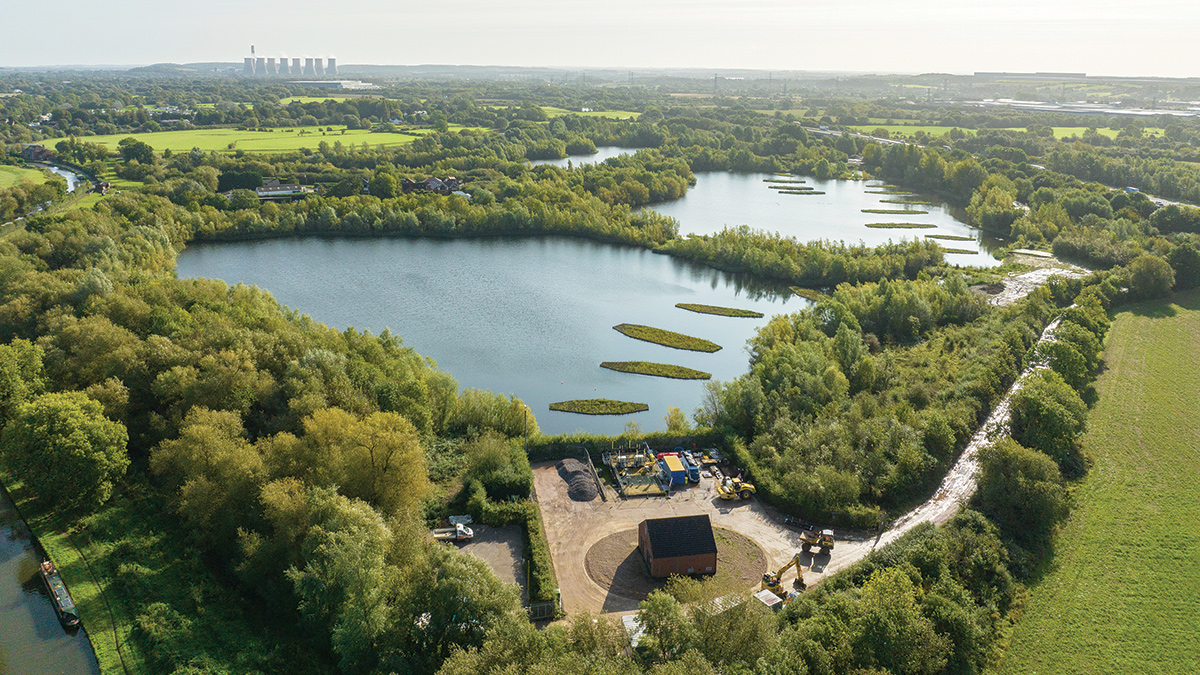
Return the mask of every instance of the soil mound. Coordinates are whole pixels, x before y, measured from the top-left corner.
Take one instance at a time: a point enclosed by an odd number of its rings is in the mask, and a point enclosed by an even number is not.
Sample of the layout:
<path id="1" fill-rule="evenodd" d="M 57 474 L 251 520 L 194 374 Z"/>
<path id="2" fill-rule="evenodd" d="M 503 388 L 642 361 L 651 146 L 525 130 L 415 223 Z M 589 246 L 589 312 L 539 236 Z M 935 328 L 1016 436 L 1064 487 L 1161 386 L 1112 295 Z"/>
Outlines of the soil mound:
<path id="1" fill-rule="evenodd" d="M 559 474 L 568 485 L 568 495 L 573 501 L 586 502 L 593 500 L 598 496 L 596 485 L 591 475 L 589 467 L 584 463 L 577 460 L 568 458 L 557 463 L 556 468 Z"/>

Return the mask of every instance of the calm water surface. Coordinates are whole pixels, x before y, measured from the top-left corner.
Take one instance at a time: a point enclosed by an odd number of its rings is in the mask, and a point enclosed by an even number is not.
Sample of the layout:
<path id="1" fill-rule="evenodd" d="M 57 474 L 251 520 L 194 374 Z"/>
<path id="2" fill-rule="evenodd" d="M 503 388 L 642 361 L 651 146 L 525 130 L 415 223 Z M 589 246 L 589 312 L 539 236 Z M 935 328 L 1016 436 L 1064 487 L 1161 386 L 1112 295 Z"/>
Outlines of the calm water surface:
<path id="1" fill-rule="evenodd" d="M 745 342 L 774 314 L 798 310 L 809 304 L 780 286 L 747 285 L 743 278 L 637 249 L 564 238 L 465 240 L 361 239 L 290 239 L 190 247 L 178 257 L 178 273 L 181 278 L 206 277 L 266 288 L 280 301 L 340 330 L 350 326 L 378 333 L 387 327 L 420 354 L 432 357 L 464 386 L 519 396 L 531 406 L 543 431 L 556 433 L 580 430 L 617 434 L 630 419 L 646 431 L 663 428 L 668 406 L 678 406 L 689 414 L 700 404 L 704 384 L 609 371 L 598 366 L 603 361 L 641 360 L 676 364 L 711 372 L 715 378 L 728 380 L 748 370 Z M 725 347 L 714 354 L 680 351 L 628 338 L 611 328 L 618 323 L 641 323 L 709 339 Z M 650 411 L 633 415 L 595 417 L 548 411 L 550 402 L 597 397 L 648 403 Z M 757 309 L 766 319 L 738 319 L 698 314 L 675 308 L 678 301 Z"/>
<path id="2" fill-rule="evenodd" d="M 559 159 L 530 160 L 533 166 L 546 165 L 558 166 L 565 169 L 569 166 L 577 166 L 602 162 L 607 159 L 624 154 L 634 154 L 638 149 L 623 148 L 610 146 L 597 148 L 597 153 L 589 155 L 577 155 Z"/>
<path id="3" fill-rule="evenodd" d="M 21 520 L 7 493 L 0 488 L 0 675 L 98 675 L 99 669 L 86 632 L 77 628 L 69 632 L 60 624 L 38 571 L 41 553 L 25 523 Z"/>
<path id="4" fill-rule="evenodd" d="M 974 250 L 976 254 L 946 254 L 950 264 L 990 267 L 1000 262 L 985 252 L 998 243 L 981 237 L 980 230 L 969 227 L 961 218 L 965 215 L 941 202 L 934 205 L 907 205 L 881 203 L 882 199 L 904 199 L 895 195 L 875 194 L 877 181 L 818 180 L 811 177 L 798 178 L 807 181 L 799 185 L 827 194 L 810 196 L 780 194 L 766 183 L 766 179 L 796 179 L 757 173 L 704 172 L 696 174 L 697 182 L 682 199 L 650 207 L 679 220 L 681 233 L 708 234 L 719 232 L 724 228 L 744 225 L 797 238 L 801 241 L 828 240 L 875 245 L 936 234 L 972 237 L 970 241 L 940 241 L 946 247 Z M 867 228 L 866 223 L 918 223 L 936 225 L 934 229 L 885 229 Z M 906 215 L 863 213 L 860 209 L 923 210 L 930 213 Z M 911 199 L 938 201 L 935 197 L 919 196 Z"/>

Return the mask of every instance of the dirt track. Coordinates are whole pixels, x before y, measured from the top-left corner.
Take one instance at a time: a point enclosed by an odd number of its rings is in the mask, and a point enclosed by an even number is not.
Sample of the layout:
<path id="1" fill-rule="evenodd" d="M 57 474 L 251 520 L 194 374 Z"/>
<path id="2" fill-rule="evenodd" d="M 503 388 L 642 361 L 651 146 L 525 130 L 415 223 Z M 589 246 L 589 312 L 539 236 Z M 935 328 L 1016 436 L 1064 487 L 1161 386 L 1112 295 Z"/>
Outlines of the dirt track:
<path id="1" fill-rule="evenodd" d="M 762 548 L 767 557 L 768 569 L 776 569 L 802 548 L 797 532 L 783 525 L 778 513 L 755 498 L 747 502 L 719 500 L 712 479 L 703 479 L 699 485 L 674 492 L 671 496 L 622 499 L 606 488 L 607 501 L 573 502 L 567 495 L 567 486 L 550 462 L 534 466 L 535 490 L 541 509 L 565 611 L 624 612 L 637 610 L 637 602 L 607 592 L 589 578 L 585 566 L 586 553 L 595 543 L 610 534 L 636 527 L 643 519 L 708 513 L 714 524 L 748 536 Z M 890 543 L 923 522 L 944 523 L 956 514 L 975 491 L 976 452 L 1008 428 L 1010 399 L 1028 373 L 1043 366 L 1033 365 L 1024 372 L 971 440 L 932 498 L 895 521 L 889 529 L 876 536 L 854 536 L 838 531 L 837 544 L 831 554 L 807 555 L 802 559 L 805 580 L 811 587 L 826 575 L 840 571 L 865 557 L 875 548 Z M 1052 341 L 1057 319 L 1044 330 L 1040 341 Z M 1043 284 L 1048 277 L 1042 269 L 1025 274 L 1039 277 Z M 1010 293 L 1003 304 L 1017 300 Z M 1024 297 L 1036 284 L 1019 295 Z"/>

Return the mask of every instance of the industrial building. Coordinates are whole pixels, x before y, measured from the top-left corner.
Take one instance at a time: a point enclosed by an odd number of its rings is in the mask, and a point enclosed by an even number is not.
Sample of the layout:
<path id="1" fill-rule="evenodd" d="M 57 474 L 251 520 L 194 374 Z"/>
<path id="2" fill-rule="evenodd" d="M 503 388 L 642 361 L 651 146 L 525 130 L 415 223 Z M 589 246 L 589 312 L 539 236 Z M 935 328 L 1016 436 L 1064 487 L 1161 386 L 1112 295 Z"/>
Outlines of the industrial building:
<path id="1" fill-rule="evenodd" d="M 717 550 L 710 520 L 708 515 L 646 519 L 639 525 L 638 548 L 652 577 L 661 578 L 676 574 L 715 574 L 717 563 Z"/>
<path id="2" fill-rule="evenodd" d="M 321 59 L 307 57 L 303 59 L 291 57 L 290 64 L 287 56 L 273 57 L 256 56 L 253 44 L 250 56 L 244 58 L 243 75 L 248 76 L 270 77 L 279 76 L 335 77 L 339 74 L 336 58 Z"/>

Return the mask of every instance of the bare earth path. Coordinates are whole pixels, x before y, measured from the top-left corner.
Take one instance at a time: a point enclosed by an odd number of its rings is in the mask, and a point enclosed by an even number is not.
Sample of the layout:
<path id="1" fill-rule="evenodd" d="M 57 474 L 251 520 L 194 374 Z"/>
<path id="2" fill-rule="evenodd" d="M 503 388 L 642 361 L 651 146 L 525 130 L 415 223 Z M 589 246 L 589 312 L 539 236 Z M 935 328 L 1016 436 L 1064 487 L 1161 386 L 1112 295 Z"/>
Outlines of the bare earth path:
<path id="1" fill-rule="evenodd" d="M 574 502 L 567 495 L 567 486 L 550 462 L 534 465 L 534 489 L 540 506 L 564 608 L 569 613 L 584 610 L 607 613 L 636 611 L 638 602 L 606 591 L 589 578 L 585 564 L 586 553 L 593 545 L 610 534 L 634 528 L 646 518 L 709 514 L 714 526 L 727 528 L 753 539 L 765 553 L 769 569 L 776 569 L 802 549 L 798 533 L 782 524 L 780 514 L 755 498 L 747 502 L 719 500 L 712 479 L 703 479 L 699 485 L 673 492 L 670 496 L 623 499 L 607 490 L 608 501 Z M 1025 376 L 1041 365 L 1032 365 L 1020 377 L 973 437 L 932 498 L 893 522 L 890 528 L 878 535 L 838 533 L 836 548 L 830 554 L 804 555 L 805 580 L 810 586 L 866 557 L 875 548 L 889 544 L 925 521 L 941 524 L 952 518 L 975 491 L 976 455 L 979 449 L 1007 430 L 1010 396 L 1019 389 Z M 992 299 L 993 304 L 1012 304 L 1048 279 L 1047 270 L 1038 269 L 1005 280 L 1010 292 Z M 1039 341 L 1052 341 L 1057 319 L 1044 330 Z"/>

